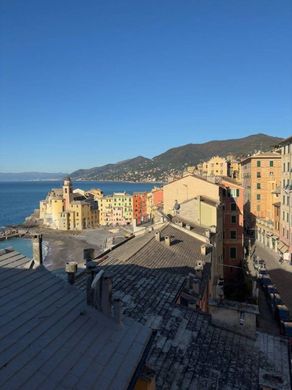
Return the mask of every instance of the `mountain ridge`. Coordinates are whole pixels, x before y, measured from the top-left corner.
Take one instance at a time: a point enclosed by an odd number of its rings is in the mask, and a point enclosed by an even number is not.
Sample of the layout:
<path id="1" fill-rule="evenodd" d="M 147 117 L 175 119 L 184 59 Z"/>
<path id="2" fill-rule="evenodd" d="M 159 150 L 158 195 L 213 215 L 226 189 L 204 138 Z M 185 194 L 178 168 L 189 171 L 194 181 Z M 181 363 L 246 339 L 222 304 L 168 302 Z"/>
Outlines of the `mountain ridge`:
<path id="1" fill-rule="evenodd" d="M 71 173 L 72 180 L 102 180 L 125 181 L 164 181 L 169 174 L 175 174 L 181 172 L 185 166 L 191 165 L 195 165 L 201 161 L 205 161 L 216 155 L 224 157 L 229 154 L 243 157 L 258 150 L 264 151 L 278 144 L 284 138 L 270 136 L 263 133 L 260 133 L 241 138 L 222 140 L 214 140 L 199 144 L 191 143 L 172 148 L 151 159 L 140 155 L 130 159 L 97 167 L 86 169 L 80 169 Z"/>
<path id="2" fill-rule="evenodd" d="M 38 172 L 32 171 L 30 172 L 0 172 L 0 182 L 9 181 L 9 182 L 16 181 L 45 181 L 62 180 L 65 176 L 69 175 L 68 174 L 60 172 L 54 173 L 42 172 Z"/>

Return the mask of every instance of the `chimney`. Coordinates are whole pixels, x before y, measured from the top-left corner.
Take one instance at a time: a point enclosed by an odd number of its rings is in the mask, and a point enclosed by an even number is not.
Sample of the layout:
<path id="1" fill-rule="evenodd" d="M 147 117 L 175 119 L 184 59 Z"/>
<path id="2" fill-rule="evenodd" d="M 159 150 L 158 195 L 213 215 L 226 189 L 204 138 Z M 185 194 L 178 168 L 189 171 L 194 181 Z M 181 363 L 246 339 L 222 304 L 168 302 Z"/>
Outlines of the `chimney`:
<path id="1" fill-rule="evenodd" d="M 33 237 L 32 241 L 33 251 L 33 257 L 34 263 L 38 266 L 42 265 L 43 264 L 42 249 L 42 235 L 40 234 L 35 234 Z"/>
<path id="2" fill-rule="evenodd" d="M 155 237 L 156 241 L 160 242 L 161 240 L 161 232 L 160 231 L 156 231 L 155 233 Z"/>
<path id="3" fill-rule="evenodd" d="M 75 274 L 76 274 L 78 269 L 78 265 L 77 262 L 67 262 L 65 266 L 65 272 L 67 273 L 68 279 L 69 284 L 74 284 L 75 280 Z"/>
<path id="4" fill-rule="evenodd" d="M 206 256 L 207 252 L 207 246 L 205 245 L 201 245 L 201 255 L 202 255 Z"/>
<path id="5" fill-rule="evenodd" d="M 216 233 L 216 227 L 217 226 L 213 225 L 209 227 L 211 228 L 210 229 L 211 233 Z"/>
<path id="6" fill-rule="evenodd" d="M 113 306 L 114 318 L 116 322 L 118 325 L 122 325 L 122 303 L 121 299 L 115 299 L 113 302 Z"/>
<path id="7" fill-rule="evenodd" d="M 87 261 L 86 266 L 87 279 L 86 284 L 86 290 L 87 300 L 87 304 L 92 305 L 94 304 L 94 291 L 92 285 L 95 278 L 99 270 L 95 262 L 93 261 Z"/>
<path id="8" fill-rule="evenodd" d="M 112 293 L 112 276 L 108 273 L 109 274 L 104 274 L 102 278 L 101 291 L 101 310 L 105 315 L 111 316 Z"/>
<path id="9" fill-rule="evenodd" d="M 169 236 L 165 236 L 164 241 L 165 239 L 165 243 L 167 246 L 171 246 L 171 237 Z"/>
<path id="10" fill-rule="evenodd" d="M 88 290 L 88 296 L 87 303 L 93 305 L 96 309 L 101 310 L 101 291 L 102 277 L 105 271 L 101 270 L 95 275 L 95 276 Z"/>
<path id="11" fill-rule="evenodd" d="M 83 250 L 83 259 L 84 259 L 86 263 L 94 259 L 95 255 L 94 254 L 95 251 L 94 248 L 87 248 Z"/>

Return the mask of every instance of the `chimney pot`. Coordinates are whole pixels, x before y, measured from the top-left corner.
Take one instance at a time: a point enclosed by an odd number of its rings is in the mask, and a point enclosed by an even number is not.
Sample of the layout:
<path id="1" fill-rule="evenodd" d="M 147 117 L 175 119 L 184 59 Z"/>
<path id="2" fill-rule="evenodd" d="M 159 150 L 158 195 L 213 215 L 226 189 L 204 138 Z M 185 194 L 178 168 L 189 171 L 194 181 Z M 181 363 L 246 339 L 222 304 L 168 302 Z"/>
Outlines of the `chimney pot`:
<path id="1" fill-rule="evenodd" d="M 155 233 L 155 238 L 159 243 L 161 240 L 161 233 L 162 232 L 158 231 L 156 232 Z"/>
<path id="2" fill-rule="evenodd" d="M 35 263 L 35 264 L 39 266 L 43 264 L 42 245 L 42 235 L 40 234 L 35 234 L 33 237 L 32 241 L 33 251 L 33 259 Z"/>
<path id="3" fill-rule="evenodd" d="M 68 277 L 68 281 L 70 284 L 74 284 L 75 280 L 75 274 L 76 274 L 78 269 L 78 265 L 77 262 L 67 262 L 65 266 L 65 272 L 67 273 Z"/>
<path id="4" fill-rule="evenodd" d="M 165 236 L 165 243 L 167 246 L 171 246 L 171 237 L 169 236 Z"/>
<path id="5" fill-rule="evenodd" d="M 94 248 L 87 248 L 83 250 L 83 259 L 84 259 L 86 263 L 94 259 L 95 255 L 94 257 L 94 252 L 95 252 Z"/>
<path id="6" fill-rule="evenodd" d="M 103 313 L 109 316 L 111 316 L 112 295 L 112 277 L 110 274 L 106 274 L 102 276 L 101 296 L 101 309 Z"/>
<path id="7" fill-rule="evenodd" d="M 201 245 L 201 254 L 205 256 L 207 253 L 207 249 L 206 245 Z"/>

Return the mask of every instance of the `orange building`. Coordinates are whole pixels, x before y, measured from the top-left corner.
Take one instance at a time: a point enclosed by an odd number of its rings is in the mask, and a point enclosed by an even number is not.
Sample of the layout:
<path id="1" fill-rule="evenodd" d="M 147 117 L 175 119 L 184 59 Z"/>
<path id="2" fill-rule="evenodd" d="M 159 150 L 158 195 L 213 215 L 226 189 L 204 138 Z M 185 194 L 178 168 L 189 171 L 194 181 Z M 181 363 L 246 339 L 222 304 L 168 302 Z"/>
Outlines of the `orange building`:
<path id="1" fill-rule="evenodd" d="M 251 235 L 264 245 L 277 252 L 277 244 L 278 238 L 275 234 L 278 229 L 278 224 L 275 230 L 275 217 L 278 212 L 274 205 L 280 200 L 276 195 L 281 182 L 281 154 L 274 152 L 266 152 L 264 153 L 259 153 L 249 157 L 241 162 L 242 166 L 242 181 L 245 191 L 244 207 L 245 219 L 245 228 Z"/>
<path id="2" fill-rule="evenodd" d="M 163 188 L 154 188 L 152 191 L 152 202 L 154 207 L 162 207 L 163 203 Z"/>
<path id="3" fill-rule="evenodd" d="M 137 225 L 139 225 L 143 222 L 147 221 L 149 218 L 147 211 L 147 193 L 145 192 L 143 193 L 134 193 L 133 196 L 133 219 L 136 220 Z"/>
<path id="4" fill-rule="evenodd" d="M 254 229 L 258 218 L 264 219 L 268 221 L 273 221 L 273 204 L 274 198 L 273 193 L 280 184 L 281 176 L 281 154 L 270 152 L 268 153 L 260 153 L 249 157 L 241 162 L 242 168 L 242 183 L 245 190 L 245 195 L 244 204 L 246 212 L 246 227 L 249 229 Z"/>

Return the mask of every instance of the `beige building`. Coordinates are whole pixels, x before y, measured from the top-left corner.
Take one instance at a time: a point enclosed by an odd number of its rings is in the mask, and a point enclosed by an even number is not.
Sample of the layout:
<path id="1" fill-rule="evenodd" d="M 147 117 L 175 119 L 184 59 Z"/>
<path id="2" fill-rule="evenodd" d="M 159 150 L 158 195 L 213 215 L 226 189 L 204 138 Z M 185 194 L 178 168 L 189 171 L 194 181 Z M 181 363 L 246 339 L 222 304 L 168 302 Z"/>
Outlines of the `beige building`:
<path id="1" fill-rule="evenodd" d="M 212 264 L 212 273 L 214 276 L 214 285 L 216 285 L 218 279 L 223 276 L 223 207 L 220 200 L 220 195 L 221 189 L 219 185 L 206 180 L 200 176 L 189 175 L 167 184 L 163 187 L 164 199 L 164 213 L 174 216 L 176 220 L 188 225 L 208 229 L 213 233 L 213 241 L 215 244 L 214 258 Z"/>
<path id="2" fill-rule="evenodd" d="M 78 192 L 74 192 L 70 178 L 65 178 L 63 188 L 61 189 L 54 189 L 50 191 L 45 200 L 40 202 L 40 218 L 43 222 L 44 225 L 54 229 L 65 230 L 81 230 L 89 228 L 96 228 L 99 224 L 99 215 L 97 202 L 91 197 L 85 197 L 82 191 Z"/>
<path id="3" fill-rule="evenodd" d="M 103 196 L 105 197 L 100 198 L 99 202 L 100 220 L 100 225 L 126 225 L 132 223 L 133 216 L 133 212 L 132 195 L 127 194 L 124 192 L 120 193 L 113 193 L 113 195 Z"/>
<path id="4" fill-rule="evenodd" d="M 196 197 L 200 195 L 205 195 L 214 200 L 219 202 L 220 199 L 219 194 L 219 186 L 207 180 L 200 176 L 190 175 L 181 178 L 173 181 L 167 184 L 163 188 L 164 194 L 163 205 L 163 209 L 165 214 L 173 214 L 174 207 L 176 202 L 181 203 Z"/>
<path id="5" fill-rule="evenodd" d="M 225 158 L 217 156 L 213 156 L 209 161 L 203 163 L 202 166 L 202 174 L 205 176 L 228 176 L 229 174 L 228 166 L 228 162 Z"/>
<path id="6" fill-rule="evenodd" d="M 242 183 L 245 190 L 244 207 L 245 213 L 245 228 L 251 231 L 256 229 L 257 233 L 257 239 L 267 246 L 271 248 L 275 247 L 275 242 L 273 243 L 277 238 L 274 237 L 274 205 L 276 201 L 275 192 L 280 183 L 281 177 L 281 154 L 274 152 L 265 152 L 256 154 L 247 158 L 241 162 L 242 168 Z"/>
<path id="7" fill-rule="evenodd" d="M 281 172 L 281 196 L 280 201 L 281 201 L 280 224 L 280 249 L 282 253 L 292 253 L 292 214 L 291 210 L 292 206 L 292 137 L 289 137 L 280 143 L 281 155 L 282 159 Z"/>

